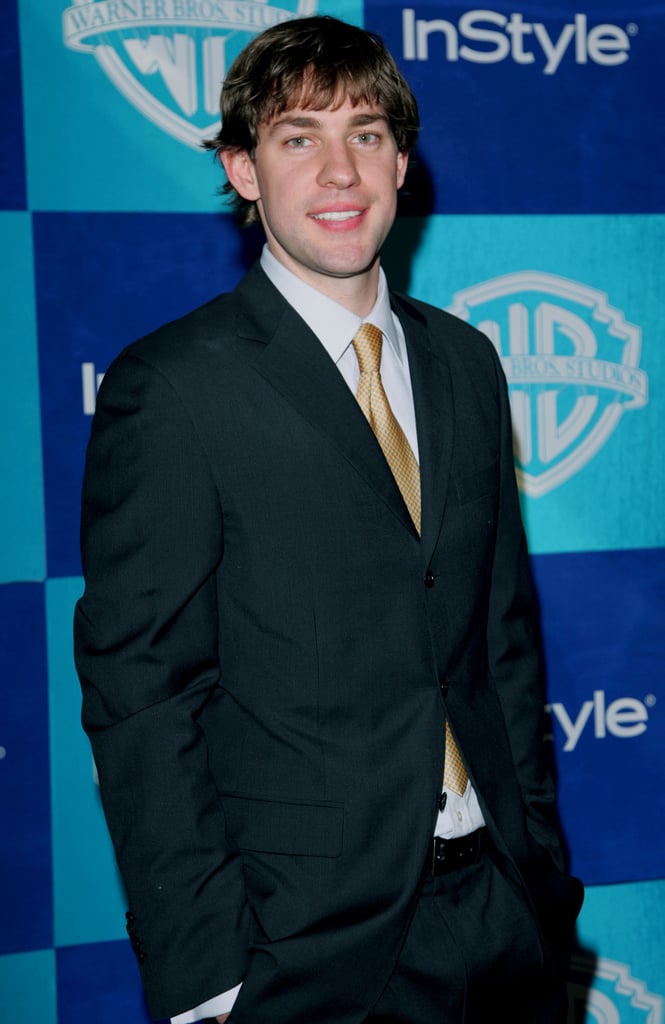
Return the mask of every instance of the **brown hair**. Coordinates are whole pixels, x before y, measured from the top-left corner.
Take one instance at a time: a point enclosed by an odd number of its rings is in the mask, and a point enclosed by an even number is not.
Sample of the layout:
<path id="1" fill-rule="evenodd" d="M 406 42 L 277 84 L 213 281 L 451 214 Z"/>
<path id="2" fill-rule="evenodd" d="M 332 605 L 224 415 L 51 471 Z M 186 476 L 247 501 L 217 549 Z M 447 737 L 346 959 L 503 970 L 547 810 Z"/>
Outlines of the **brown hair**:
<path id="1" fill-rule="evenodd" d="M 298 106 L 310 109 L 334 108 L 349 99 L 352 104 L 377 103 L 384 109 L 398 148 L 402 152 L 411 152 L 418 138 L 419 120 L 416 99 L 381 39 L 376 35 L 328 16 L 292 19 L 272 27 L 255 37 L 233 62 L 226 77 L 220 97 L 221 127 L 217 135 L 203 145 L 218 156 L 225 151 L 246 151 L 253 157 L 260 127 L 277 115 Z M 256 204 L 243 199 L 227 181 L 220 191 L 232 194 L 240 222 L 247 225 L 258 220 Z"/>

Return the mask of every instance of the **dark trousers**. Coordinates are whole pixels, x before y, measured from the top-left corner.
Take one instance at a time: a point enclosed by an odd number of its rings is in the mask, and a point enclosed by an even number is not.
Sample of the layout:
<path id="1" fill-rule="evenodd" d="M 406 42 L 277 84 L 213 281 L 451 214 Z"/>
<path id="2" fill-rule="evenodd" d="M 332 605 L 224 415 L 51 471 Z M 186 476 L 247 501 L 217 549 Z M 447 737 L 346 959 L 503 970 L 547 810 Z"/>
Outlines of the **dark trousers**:
<path id="1" fill-rule="evenodd" d="M 480 862 L 436 878 L 427 876 L 399 959 L 387 986 L 366 1024 L 486 1024 L 504 1020 L 514 1024 L 563 1024 L 567 1018 L 565 986 L 557 980 L 529 900 L 518 877 L 512 877 L 510 865 L 504 866 L 495 850 L 484 852 Z"/>

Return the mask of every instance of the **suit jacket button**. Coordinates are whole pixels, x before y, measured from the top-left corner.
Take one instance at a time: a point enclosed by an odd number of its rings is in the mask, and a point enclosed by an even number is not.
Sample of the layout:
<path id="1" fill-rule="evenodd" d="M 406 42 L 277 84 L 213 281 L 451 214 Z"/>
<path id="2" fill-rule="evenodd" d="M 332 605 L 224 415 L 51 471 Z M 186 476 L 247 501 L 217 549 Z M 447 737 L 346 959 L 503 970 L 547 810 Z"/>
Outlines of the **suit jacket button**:
<path id="1" fill-rule="evenodd" d="M 448 695 L 449 688 L 449 684 L 446 679 L 442 679 L 439 684 L 441 693 L 444 698 Z"/>
<path id="2" fill-rule="evenodd" d="M 424 576 L 424 583 L 426 587 L 431 589 L 435 583 L 435 576 L 431 569 L 432 568 L 428 568 Z"/>

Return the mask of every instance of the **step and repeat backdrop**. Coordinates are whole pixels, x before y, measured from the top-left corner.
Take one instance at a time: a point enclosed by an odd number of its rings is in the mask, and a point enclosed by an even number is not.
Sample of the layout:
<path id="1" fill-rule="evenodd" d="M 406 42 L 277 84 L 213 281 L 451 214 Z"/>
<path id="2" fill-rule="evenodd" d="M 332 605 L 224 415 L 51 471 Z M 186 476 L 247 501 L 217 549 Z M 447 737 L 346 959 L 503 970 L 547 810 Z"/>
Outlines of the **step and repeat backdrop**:
<path id="1" fill-rule="evenodd" d="M 663 78 L 665 11 L 661 2 L 495 0 L 489 9 L 444 2 L 349 0 L 8 0 L 2 17 L 3 129 L 0 135 L 0 292 L 2 297 L 0 501 L 0 1021 L 27 1024 L 143 1024 L 147 1020 L 134 961 L 124 931 L 124 901 L 103 822 L 90 752 L 79 726 L 79 691 L 71 653 L 71 610 L 82 588 L 78 547 L 78 505 L 85 448 L 99 382 L 114 353 L 136 337 L 234 285 L 261 248 L 258 233 L 239 231 L 216 193 L 222 173 L 198 144 L 215 130 L 219 86 L 229 62 L 253 34 L 279 20 L 315 13 L 333 14 L 381 33 L 419 97 L 424 129 L 384 261 L 394 285 L 474 323 L 490 336 L 503 360 L 511 391 L 517 472 L 542 615 L 547 695 L 562 820 L 573 869 L 589 886 L 570 978 L 571 1020 L 579 1024 L 663 1024 L 665 1000 L 665 671 L 665 334 L 663 308 L 665 261 L 665 130 Z"/>

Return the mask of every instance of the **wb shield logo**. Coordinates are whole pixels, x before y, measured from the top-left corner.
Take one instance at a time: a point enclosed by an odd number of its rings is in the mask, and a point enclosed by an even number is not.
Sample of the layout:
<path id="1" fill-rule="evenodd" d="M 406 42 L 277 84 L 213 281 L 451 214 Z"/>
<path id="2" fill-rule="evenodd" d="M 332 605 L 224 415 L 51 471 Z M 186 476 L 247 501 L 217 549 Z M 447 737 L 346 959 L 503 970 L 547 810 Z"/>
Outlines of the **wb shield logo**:
<path id="1" fill-rule="evenodd" d="M 118 89 L 143 115 L 176 139 L 195 148 L 217 129 L 219 92 L 228 67 L 235 57 L 256 34 L 276 24 L 316 12 L 317 0 L 253 0 L 228 2 L 224 0 L 75 0 L 63 13 L 63 34 L 66 45 L 74 50 L 93 54 L 100 66 Z"/>
<path id="2" fill-rule="evenodd" d="M 641 349 L 641 330 L 625 320 L 623 313 L 610 305 L 606 294 L 581 283 L 544 272 L 521 271 L 492 279 L 456 293 L 450 312 L 473 323 L 491 339 L 501 357 L 509 384 L 516 443 L 516 465 L 519 488 L 533 498 L 550 492 L 580 471 L 606 443 L 625 411 L 640 408 L 647 403 L 647 375 L 638 367 Z"/>
<path id="3" fill-rule="evenodd" d="M 665 1001 L 662 996 L 650 992 L 643 981 L 632 976 L 630 965 L 603 958 L 593 961 L 580 957 L 573 957 L 568 976 L 569 1012 L 569 1023 L 583 1021 L 588 1024 L 663 1024 L 663 1011 Z"/>

